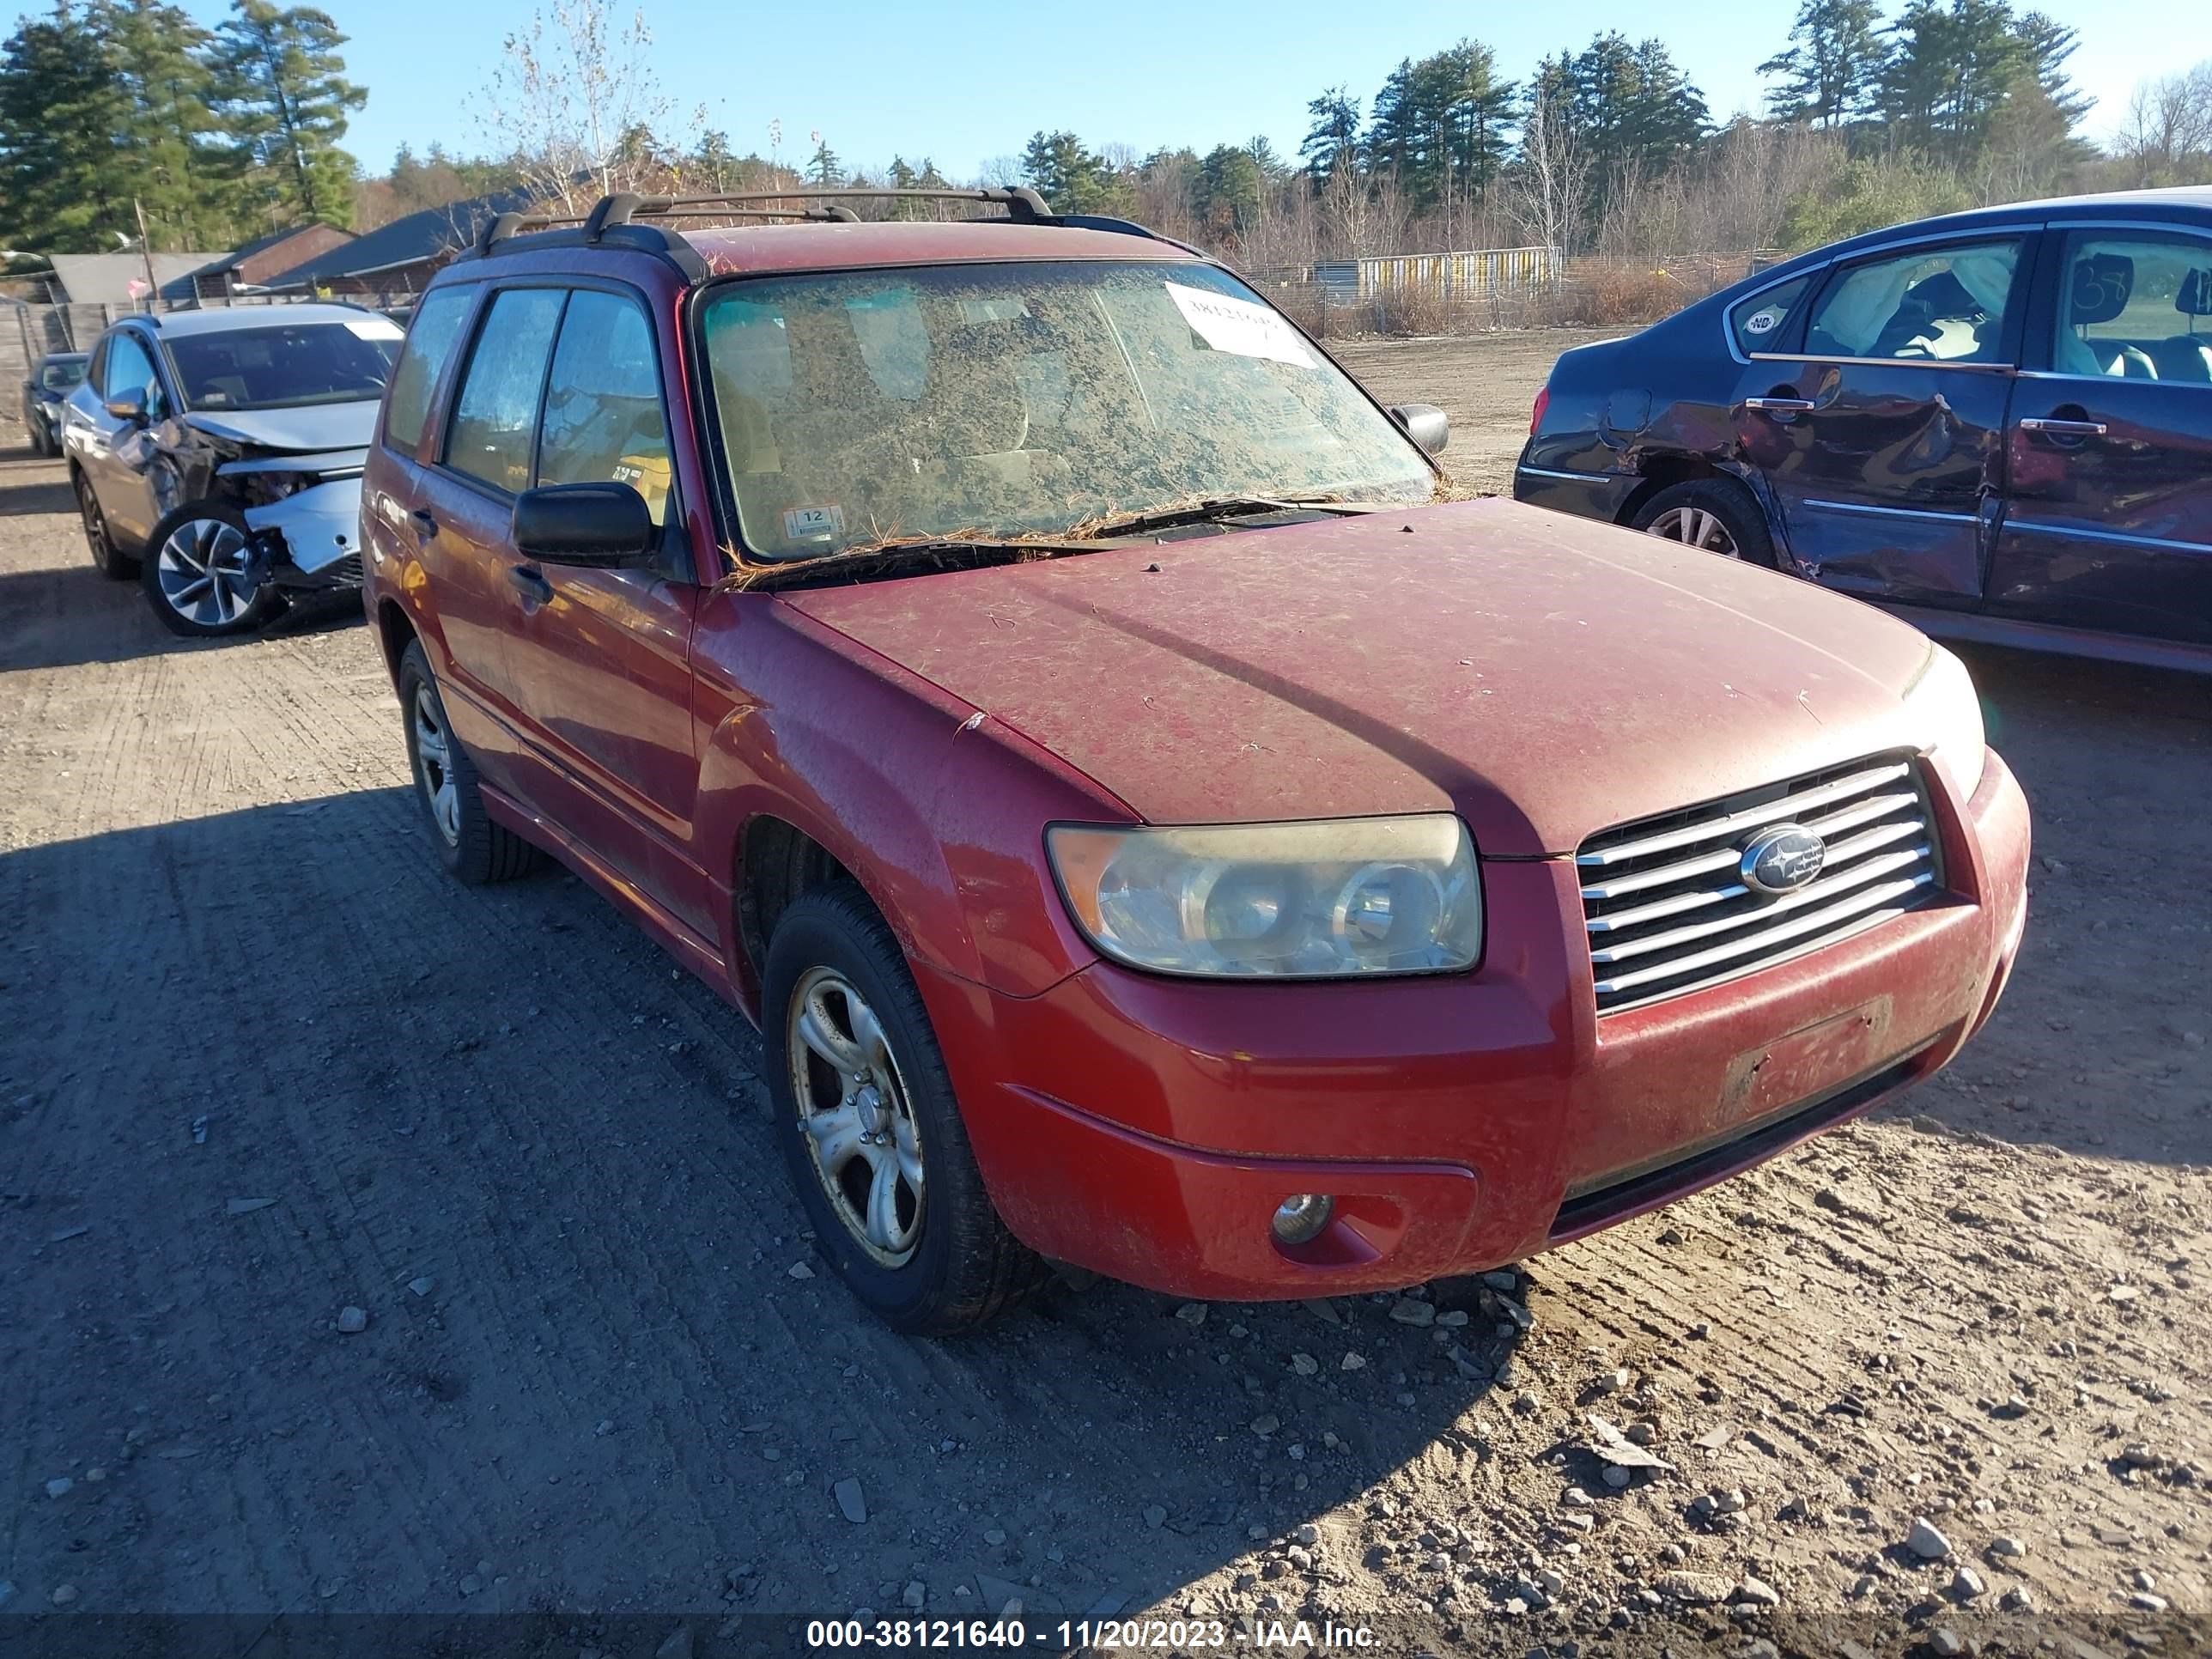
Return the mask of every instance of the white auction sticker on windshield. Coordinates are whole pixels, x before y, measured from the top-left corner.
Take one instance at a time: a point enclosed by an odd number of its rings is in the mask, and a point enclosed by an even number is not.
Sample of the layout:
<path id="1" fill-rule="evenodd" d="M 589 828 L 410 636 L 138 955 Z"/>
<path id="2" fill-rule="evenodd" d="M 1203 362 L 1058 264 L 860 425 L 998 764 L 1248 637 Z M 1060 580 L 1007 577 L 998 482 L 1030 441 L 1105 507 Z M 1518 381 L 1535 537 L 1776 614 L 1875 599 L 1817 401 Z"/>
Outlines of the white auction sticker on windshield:
<path id="1" fill-rule="evenodd" d="M 377 317 L 346 320 L 343 325 L 358 337 L 372 340 L 404 339 L 404 331 L 387 319 Z"/>
<path id="2" fill-rule="evenodd" d="M 1217 350 L 1310 368 L 1317 367 L 1315 358 L 1295 331 L 1283 318 L 1265 306 L 1212 291 L 1168 282 L 1164 286 L 1191 328 Z"/>

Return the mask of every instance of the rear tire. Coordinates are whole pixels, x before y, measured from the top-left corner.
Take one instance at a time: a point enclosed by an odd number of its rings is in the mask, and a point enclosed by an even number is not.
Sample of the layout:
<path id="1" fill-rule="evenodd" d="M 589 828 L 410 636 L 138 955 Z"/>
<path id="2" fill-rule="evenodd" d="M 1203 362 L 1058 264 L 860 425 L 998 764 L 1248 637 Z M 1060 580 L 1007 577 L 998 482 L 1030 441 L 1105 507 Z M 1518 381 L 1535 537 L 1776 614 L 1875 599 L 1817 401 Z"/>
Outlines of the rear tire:
<path id="1" fill-rule="evenodd" d="M 894 1329 L 914 1335 L 952 1335 L 975 1328 L 1024 1302 L 1046 1281 L 1048 1269 L 1006 1229 L 982 1185 L 946 1068 L 924 1006 L 891 930 L 855 886 L 842 884 L 802 894 L 777 921 L 763 974 L 763 1037 L 776 1137 L 815 1235 L 816 1249 L 867 1308 Z"/>
<path id="2" fill-rule="evenodd" d="M 252 561 L 249 528 L 241 513 L 226 502 L 203 501 L 181 505 L 155 525 L 139 566 L 142 586 L 156 617 L 171 631 L 188 639 L 227 637 L 253 630 L 285 606 L 283 595 L 266 584 L 248 587 L 246 580 Z"/>
<path id="3" fill-rule="evenodd" d="M 447 722 L 440 693 L 420 642 L 410 642 L 402 655 L 398 681 L 408 757 L 416 795 L 443 866 L 464 884 L 480 885 L 515 878 L 533 870 L 541 856 L 534 846 L 488 816 L 475 767 Z"/>
<path id="4" fill-rule="evenodd" d="M 1683 483 L 1660 490 L 1638 509 L 1632 521 L 1634 529 L 1686 546 L 1773 569 L 1779 565 L 1765 515 L 1748 491 L 1731 480 L 1708 478 Z"/>

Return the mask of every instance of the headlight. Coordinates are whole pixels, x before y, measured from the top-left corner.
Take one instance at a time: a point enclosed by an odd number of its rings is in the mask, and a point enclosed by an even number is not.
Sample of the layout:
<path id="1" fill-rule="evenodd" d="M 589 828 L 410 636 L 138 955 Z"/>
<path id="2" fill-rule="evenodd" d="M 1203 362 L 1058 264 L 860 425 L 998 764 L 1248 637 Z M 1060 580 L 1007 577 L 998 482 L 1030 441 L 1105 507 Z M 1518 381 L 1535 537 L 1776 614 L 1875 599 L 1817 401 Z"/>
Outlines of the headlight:
<path id="1" fill-rule="evenodd" d="M 1481 941 L 1480 893 L 1472 842 L 1457 816 L 1437 815 L 1259 825 L 1154 829 L 1056 826 L 1047 830 L 1047 851 L 1076 923 L 1104 955 L 1133 966 L 1175 975 L 1320 977 L 1462 971 L 1478 961 Z"/>
<path id="2" fill-rule="evenodd" d="M 1931 657 L 1906 691 L 1905 699 L 1923 744 L 1962 800 L 1970 799 L 1978 787 L 1984 763 L 1984 732 L 1978 694 L 1963 662 L 1939 644 L 1931 647 Z"/>

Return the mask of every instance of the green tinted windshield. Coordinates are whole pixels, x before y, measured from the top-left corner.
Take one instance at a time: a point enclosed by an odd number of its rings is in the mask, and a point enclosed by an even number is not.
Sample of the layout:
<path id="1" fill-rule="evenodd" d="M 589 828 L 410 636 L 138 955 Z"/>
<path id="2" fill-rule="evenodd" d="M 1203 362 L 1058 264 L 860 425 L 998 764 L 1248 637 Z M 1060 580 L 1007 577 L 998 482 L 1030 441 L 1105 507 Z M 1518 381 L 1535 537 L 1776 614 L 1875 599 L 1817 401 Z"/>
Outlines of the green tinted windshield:
<path id="1" fill-rule="evenodd" d="M 1435 478 L 1425 459 L 1349 380 L 1241 283 L 1198 263 L 961 264 L 744 280 L 712 292 L 703 309 L 707 355 L 745 545 L 756 558 L 803 558 L 898 538 L 1062 532 L 1097 518 L 1220 496 L 1321 497 L 1394 504 L 1428 500 Z"/>

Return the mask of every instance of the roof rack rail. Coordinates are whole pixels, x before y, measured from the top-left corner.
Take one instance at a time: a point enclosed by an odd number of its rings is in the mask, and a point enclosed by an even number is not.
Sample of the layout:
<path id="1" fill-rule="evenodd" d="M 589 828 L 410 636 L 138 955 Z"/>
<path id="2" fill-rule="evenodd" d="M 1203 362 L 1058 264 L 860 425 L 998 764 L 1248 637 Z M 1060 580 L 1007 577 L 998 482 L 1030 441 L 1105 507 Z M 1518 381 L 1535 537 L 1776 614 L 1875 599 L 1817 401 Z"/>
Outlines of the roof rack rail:
<path id="1" fill-rule="evenodd" d="M 966 201 L 1005 206 L 1009 219 L 1020 223 L 1054 223 L 1048 205 L 1036 191 L 1027 187 L 908 188 L 842 186 L 811 189 L 805 187 L 696 194 L 645 196 L 621 191 L 601 198 L 585 216 L 507 211 L 485 222 L 475 249 L 484 255 L 514 235 L 538 229 L 580 228 L 586 244 L 598 244 L 606 230 L 644 218 L 715 216 L 854 222 L 858 216 L 843 202 L 861 199 L 903 199 Z M 796 206 L 754 205 L 787 203 L 813 204 Z"/>
<path id="2" fill-rule="evenodd" d="M 1006 206 L 1009 218 L 1026 223 L 1048 220 L 1051 210 L 1037 192 L 1026 187 L 908 187 L 836 186 L 644 197 L 621 192 L 602 198 L 586 220 L 586 240 L 593 240 L 606 226 L 630 222 L 637 216 L 684 216 L 689 213 L 711 214 L 738 208 L 742 204 L 796 202 L 830 203 L 826 208 L 811 210 L 788 210 L 774 216 L 816 216 L 817 213 L 848 222 L 858 217 L 841 204 L 848 200 L 940 200 L 976 202 Z"/>

